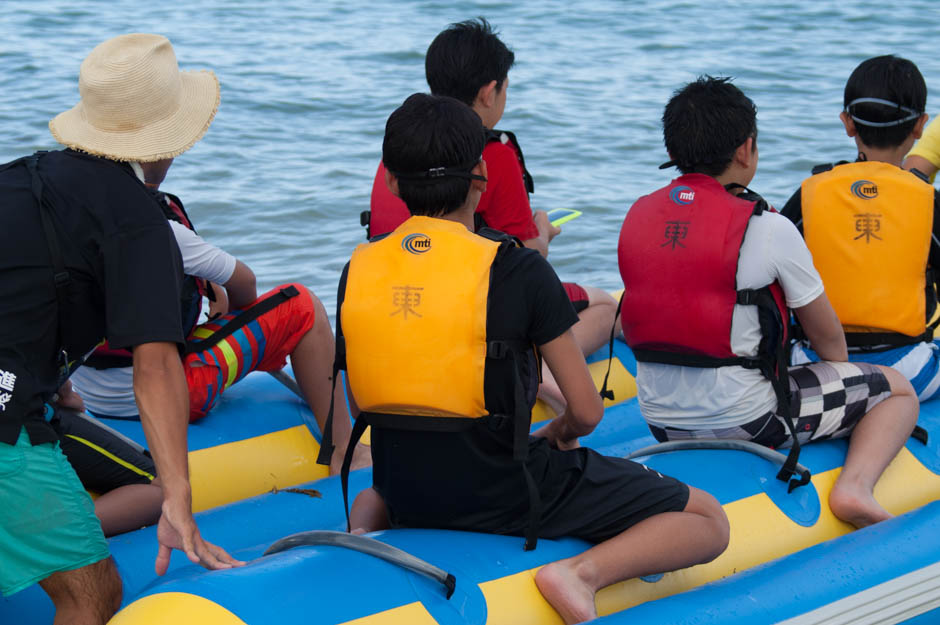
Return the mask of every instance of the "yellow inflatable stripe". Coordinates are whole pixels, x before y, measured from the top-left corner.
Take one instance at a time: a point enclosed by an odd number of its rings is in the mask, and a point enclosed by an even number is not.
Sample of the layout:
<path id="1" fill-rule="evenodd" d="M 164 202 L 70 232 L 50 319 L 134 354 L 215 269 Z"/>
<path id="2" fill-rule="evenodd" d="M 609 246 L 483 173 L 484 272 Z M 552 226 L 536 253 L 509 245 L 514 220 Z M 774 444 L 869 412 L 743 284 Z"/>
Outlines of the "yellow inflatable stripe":
<path id="1" fill-rule="evenodd" d="M 437 622 L 419 601 L 409 604 L 347 622 L 349 625 L 367 623 L 370 625 L 437 625 Z"/>
<path id="2" fill-rule="evenodd" d="M 190 479 L 192 486 L 194 513 L 271 491 L 274 486 L 281 488 L 320 479 L 328 475 L 327 467 L 315 463 L 320 446 L 304 425 L 302 425 L 248 439 L 194 451 L 189 454 Z M 278 462 L 271 462 L 271 458 L 276 458 Z"/>
<path id="3" fill-rule="evenodd" d="M 636 396 L 637 388 L 635 378 L 615 356 L 612 363 L 608 386 L 615 394 L 614 400 L 603 399 L 605 409 L 612 405 L 621 403 Z M 554 411 L 543 400 L 538 400 L 532 411 L 532 423 L 537 423 L 551 419 L 555 417 Z M 588 365 L 590 375 L 594 381 L 596 387 L 600 391 L 607 369 L 607 360 L 602 360 Z"/>
<path id="4" fill-rule="evenodd" d="M 177 625 L 246 625 L 246 623 L 229 611 L 210 600 L 196 595 L 178 592 L 170 592 L 152 595 L 136 600 L 118 613 L 109 621 L 109 625 L 164 625 L 170 623 Z"/>
<path id="5" fill-rule="evenodd" d="M 853 528 L 834 517 L 828 507 L 828 496 L 841 470 L 837 468 L 813 476 L 813 483 L 821 499 L 821 516 L 813 527 L 803 527 L 794 523 L 763 493 L 725 504 L 724 508 L 731 524 L 731 536 L 728 550 L 713 562 L 666 574 L 660 581 L 650 584 L 638 579 L 627 580 L 604 589 L 597 594 L 598 614 L 604 615 L 623 610 L 646 602 L 685 591 L 851 532 Z M 480 587 L 487 601 L 488 625 L 536 625 L 562 623 L 561 619 L 541 596 L 534 582 L 536 568 L 502 578 L 481 583 Z M 877 484 L 875 491 L 876 499 L 892 514 L 901 514 L 940 499 L 940 477 L 925 468 L 906 449 L 902 449 Z M 404 614 L 397 612 L 409 606 L 383 612 L 383 619 L 394 613 L 399 620 L 372 621 L 375 615 L 352 621 L 359 624 L 410 622 Z M 922 485 L 915 494 L 911 492 L 910 484 Z"/>

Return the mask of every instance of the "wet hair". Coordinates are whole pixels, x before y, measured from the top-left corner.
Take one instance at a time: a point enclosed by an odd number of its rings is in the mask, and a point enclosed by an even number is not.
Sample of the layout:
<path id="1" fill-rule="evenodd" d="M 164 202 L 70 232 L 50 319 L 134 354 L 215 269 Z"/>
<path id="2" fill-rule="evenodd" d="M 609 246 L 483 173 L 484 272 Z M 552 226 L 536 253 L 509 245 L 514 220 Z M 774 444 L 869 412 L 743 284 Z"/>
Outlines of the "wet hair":
<path id="1" fill-rule="evenodd" d="M 412 215 L 441 216 L 453 212 L 463 205 L 469 193 L 471 181 L 470 171 L 480 161 L 485 143 L 484 131 L 481 119 L 471 108 L 454 98 L 417 93 L 410 96 L 388 117 L 383 144 L 383 161 L 387 170 L 398 178 L 399 195 Z"/>
<path id="2" fill-rule="evenodd" d="M 486 19 L 481 17 L 476 20 L 469 20 L 453 24 L 437 35 L 428 48 L 425 60 L 426 79 L 433 95 L 453 96 L 471 107 L 480 89 L 495 79 L 497 91 L 502 89 L 509 70 L 514 62 L 514 54 L 497 36 Z"/>
<path id="3" fill-rule="evenodd" d="M 850 75 L 844 90 L 844 111 L 853 118 L 860 140 L 866 145 L 878 148 L 890 148 L 899 146 L 909 137 L 926 106 L 927 90 L 924 79 L 915 64 L 908 60 L 891 55 L 869 58 L 860 64 Z M 875 99 L 881 102 L 858 102 L 859 99 Z"/>
<path id="4" fill-rule="evenodd" d="M 683 174 L 702 173 L 713 177 L 722 174 L 731 163 L 735 150 L 749 138 L 757 136 L 756 108 L 753 102 L 726 77 L 715 78 L 706 75 L 676 91 L 667 104 L 662 118 L 665 146 L 671 158 L 669 165 L 676 165 Z"/>

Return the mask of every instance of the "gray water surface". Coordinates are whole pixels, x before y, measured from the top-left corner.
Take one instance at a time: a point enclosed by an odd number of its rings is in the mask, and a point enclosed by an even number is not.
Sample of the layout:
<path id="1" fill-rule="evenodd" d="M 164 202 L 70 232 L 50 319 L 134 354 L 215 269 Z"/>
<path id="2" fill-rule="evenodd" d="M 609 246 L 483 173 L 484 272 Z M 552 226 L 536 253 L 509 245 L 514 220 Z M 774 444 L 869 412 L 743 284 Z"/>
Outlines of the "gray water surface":
<path id="1" fill-rule="evenodd" d="M 158 32 L 171 38 L 183 69 L 213 68 L 222 83 L 222 101 L 218 116 L 204 139 L 174 163 L 164 187 L 182 197 L 201 234 L 251 265 L 264 288 L 293 279 L 309 285 L 332 311 L 339 271 L 364 233 L 357 221 L 368 205 L 386 117 L 411 93 L 425 90 L 423 56 L 428 44 L 448 23 L 486 15 L 517 55 L 502 127 L 517 132 L 536 183 L 534 208 L 572 207 L 586 215 L 566 225 L 552 245 L 550 259 L 562 278 L 612 289 L 620 286 L 615 254 L 619 228 L 627 208 L 639 196 L 667 183 L 674 173 L 656 169 L 666 159 L 659 119 L 670 93 L 703 73 L 732 76 L 759 107 L 760 166 L 752 187 L 780 208 L 815 163 L 854 158 L 855 152 L 838 119 L 845 80 L 856 65 L 869 56 L 892 53 L 913 59 L 936 94 L 928 98 L 928 112 L 940 112 L 940 58 L 936 55 L 939 11 L 933 2 L 730 2 L 570 0 L 537 2 L 380 0 L 375 2 L 219 1 L 142 3 L 125 0 L 85 2 L 3 0 L 0 27 L 0 162 L 55 145 L 46 125 L 53 116 L 77 103 L 77 73 L 83 57 L 99 42 L 124 32 Z"/>

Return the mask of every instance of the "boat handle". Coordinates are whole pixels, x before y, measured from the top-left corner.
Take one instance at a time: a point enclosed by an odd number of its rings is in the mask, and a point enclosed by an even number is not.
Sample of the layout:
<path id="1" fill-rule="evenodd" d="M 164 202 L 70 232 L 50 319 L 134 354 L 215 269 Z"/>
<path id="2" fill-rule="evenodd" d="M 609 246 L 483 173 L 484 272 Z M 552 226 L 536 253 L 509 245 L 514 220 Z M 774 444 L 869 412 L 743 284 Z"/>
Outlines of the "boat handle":
<path id="1" fill-rule="evenodd" d="M 742 451 L 754 454 L 778 466 L 783 466 L 787 458 L 784 454 L 753 442 L 733 439 L 693 439 L 663 442 L 637 450 L 624 457 L 630 461 L 635 458 L 682 450 L 701 450 L 706 449 Z M 808 468 L 797 462 L 794 471 L 804 477 L 804 483 L 808 482 L 811 474 Z"/>
<path id="2" fill-rule="evenodd" d="M 265 550 L 263 556 L 267 556 L 298 547 L 307 546 L 335 546 L 349 549 L 376 557 L 438 582 L 445 587 L 447 600 L 451 598 L 455 590 L 456 580 L 453 575 L 398 548 L 368 537 L 336 531 L 312 530 L 294 534 L 277 540 Z"/>

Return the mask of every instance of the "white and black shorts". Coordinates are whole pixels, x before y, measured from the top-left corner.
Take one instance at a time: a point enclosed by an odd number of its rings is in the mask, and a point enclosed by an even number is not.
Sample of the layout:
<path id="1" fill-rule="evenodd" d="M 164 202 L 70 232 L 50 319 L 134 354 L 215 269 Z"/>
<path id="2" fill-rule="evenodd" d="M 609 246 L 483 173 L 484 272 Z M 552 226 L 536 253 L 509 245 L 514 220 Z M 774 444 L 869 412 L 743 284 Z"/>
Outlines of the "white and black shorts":
<path id="1" fill-rule="evenodd" d="M 861 418 L 879 403 L 890 396 L 890 386 L 885 376 L 875 365 L 859 362 L 818 362 L 789 367 L 789 378 L 791 411 L 794 416 L 793 425 L 800 443 L 848 436 Z M 658 441 L 698 439 L 733 439 L 748 440 L 772 448 L 785 448 L 791 446 L 792 438 L 782 416 L 771 411 L 744 425 L 727 428 L 688 430 L 668 427 L 663 428 L 650 424 L 650 429 Z"/>

